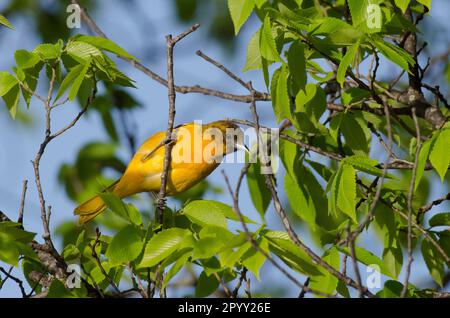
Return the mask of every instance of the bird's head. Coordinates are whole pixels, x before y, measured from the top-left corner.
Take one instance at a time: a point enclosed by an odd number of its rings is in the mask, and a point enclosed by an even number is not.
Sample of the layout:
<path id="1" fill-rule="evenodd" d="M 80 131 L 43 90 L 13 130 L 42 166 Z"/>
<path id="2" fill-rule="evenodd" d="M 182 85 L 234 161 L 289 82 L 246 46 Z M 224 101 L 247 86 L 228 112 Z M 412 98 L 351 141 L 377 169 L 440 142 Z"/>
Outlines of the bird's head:
<path id="1" fill-rule="evenodd" d="M 206 136 L 209 134 L 217 136 L 219 131 L 222 137 L 223 149 L 223 155 L 228 154 L 234 152 L 238 150 L 242 150 L 248 152 L 248 148 L 246 146 L 244 142 L 244 133 L 242 129 L 238 125 L 231 121 L 225 120 L 218 120 L 220 121 L 215 121 L 208 124 L 204 125 L 203 129 Z"/>

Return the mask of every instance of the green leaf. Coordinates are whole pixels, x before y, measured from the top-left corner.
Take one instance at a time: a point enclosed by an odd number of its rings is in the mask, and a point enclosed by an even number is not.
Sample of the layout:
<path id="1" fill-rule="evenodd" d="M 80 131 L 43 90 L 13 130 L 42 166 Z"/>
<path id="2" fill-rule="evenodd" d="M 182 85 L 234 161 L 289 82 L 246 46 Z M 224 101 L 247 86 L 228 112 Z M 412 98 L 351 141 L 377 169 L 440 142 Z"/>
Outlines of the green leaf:
<path id="1" fill-rule="evenodd" d="M 17 267 L 19 259 L 20 253 L 18 249 L 14 244 L 14 242 L 10 237 L 5 234 L 0 232 L 0 261 L 2 261 L 13 266 Z"/>
<path id="2" fill-rule="evenodd" d="M 285 174 L 285 182 L 284 186 L 286 193 L 288 199 L 291 207 L 295 214 L 296 214 L 302 219 L 309 223 L 315 229 L 315 224 L 316 212 L 314 203 L 312 198 L 302 184 L 298 184 L 297 181 L 288 174 Z"/>
<path id="3" fill-rule="evenodd" d="M 401 9 L 404 14 L 409 5 L 411 1 L 412 0 L 395 0 L 395 2 L 396 6 L 400 8 Z"/>
<path id="4" fill-rule="evenodd" d="M 365 156 L 355 155 L 353 156 L 345 157 L 342 161 L 348 164 L 349 164 L 358 170 L 375 176 L 381 177 L 382 173 L 382 169 L 375 167 L 379 164 L 378 161 Z M 386 177 L 390 178 L 394 177 L 388 174 L 387 173 Z"/>
<path id="5" fill-rule="evenodd" d="M 8 72 L 7 71 L 3 71 L 1 72 L 0 73 L 0 96 L 3 96 L 9 92 L 14 86 L 18 84 L 18 82 L 16 78 Z"/>
<path id="6" fill-rule="evenodd" d="M 337 198 L 337 207 L 343 211 L 346 214 L 356 223 L 357 219 L 355 207 L 356 203 L 356 177 L 354 168 L 351 165 L 343 164 L 340 169 L 342 170 L 341 176 L 339 182 Z"/>
<path id="7" fill-rule="evenodd" d="M 290 99 L 288 93 L 288 72 L 287 65 L 283 64 L 278 75 L 276 85 L 276 91 L 275 98 L 272 103 L 277 120 L 277 122 L 281 122 L 283 119 L 287 119 L 291 118 L 290 103 Z"/>
<path id="8" fill-rule="evenodd" d="M 214 201 L 195 200 L 191 202 L 183 208 L 183 214 L 187 216 L 191 221 L 198 224 L 202 226 L 214 226 L 221 227 L 227 229 L 227 221 L 223 212 L 224 207 L 221 203 Z"/>
<path id="9" fill-rule="evenodd" d="M 89 61 L 95 57 L 102 57 L 105 55 L 96 47 L 88 43 L 80 41 L 75 41 L 71 40 L 67 45 L 66 50 L 69 55 L 80 64 L 84 64 Z"/>
<path id="10" fill-rule="evenodd" d="M 260 34 L 260 51 L 262 57 L 269 61 L 276 61 L 280 62 L 282 61 L 279 55 L 274 38 L 273 37 L 270 19 L 269 16 L 266 16 L 263 23 Z"/>
<path id="11" fill-rule="evenodd" d="M 80 297 L 76 295 L 74 291 L 69 291 L 62 282 L 57 279 L 53 279 L 48 291 L 46 298 L 77 298 Z"/>
<path id="12" fill-rule="evenodd" d="M 81 73 L 83 70 L 85 66 L 81 64 L 78 65 L 72 68 L 63 80 L 58 90 L 55 100 L 57 100 L 66 92 L 69 87 Z"/>
<path id="13" fill-rule="evenodd" d="M 0 24 L 5 26 L 11 29 L 14 29 L 12 25 L 6 17 L 0 14 Z"/>
<path id="14" fill-rule="evenodd" d="M 114 42 L 108 39 L 101 37 L 95 36 L 81 35 L 80 35 L 75 37 L 76 40 L 83 42 L 88 43 L 100 49 L 108 51 L 113 53 L 119 56 L 134 60 L 137 60 L 134 56 L 130 55 L 127 51 L 118 45 Z"/>
<path id="15" fill-rule="evenodd" d="M 415 63 L 412 57 L 404 50 L 388 42 L 381 40 L 383 39 L 379 39 L 372 42 L 378 50 L 387 58 L 399 66 L 406 71 L 410 72 L 410 64 L 412 67 Z"/>
<path id="16" fill-rule="evenodd" d="M 442 183 L 444 180 L 444 178 L 449 167 L 450 161 L 450 157 L 448 153 L 450 146 L 450 129 L 443 129 L 439 134 L 436 140 L 433 144 L 430 154 L 429 159 L 431 163 L 439 175 Z"/>
<path id="17" fill-rule="evenodd" d="M 450 226 L 450 213 L 448 212 L 444 213 L 435 214 L 429 221 L 429 223 L 430 227 L 441 226 Z"/>
<path id="18" fill-rule="evenodd" d="M 259 43 L 260 39 L 260 30 L 258 30 L 252 37 L 249 42 L 247 48 L 246 63 L 242 71 L 245 72 L 251 70 L 261 69 L 262 65 L 260 47 Z"/>
<path id="19" fill-rule="evenodd" d="M 107 206 L 111 210 L 122 218 L 136 225 L 142 225 L 142 217 L 139 211 L 131 204 L 125 204 L 118 196 L 113 193 L 104 192 L 100 194 L 100 196 Z"/>
<path id="20" fill-rule="evenodd" d="M 384 287 L 383 289 L 376 294 L 378 297 L 385 298 L 400 298 L 403 288 L 403 284 L 397 281 L 393 280 L 389 280 L 385 282 Z"/>
<path id="21" fill-rule="evenodd" d="M 429 9 L 431 10 L 431 4 L 432 0 L 416 0 L 420 3 L 424 5 Z"/>
<path id="22" fill-rule="evenodd" d="M 333 294 L 337 287 L 338 279 L 333 275 L 327 271 L 321 268 L 322 274 L 324 275 L 311 277 L 310 283 L 310 287 L 315 290 L 321 291 L 328 294 Z M 334 246 L 326 251 L 321 258 L 339 272 L 340 266 L 340 256 L 338 251 Z"/>
<path id="23" fill-rule="evenodd" d="M 271 196 L 270 192 L 267 188 L 265 181 L 265 175 L 261 174 L 261 168 L 259 160 L 258 162 L 250 164 L 247 175 L 247 183 L 251 199 L 256 209 L 260 215 L 263 223 L 265 219 L 265 213 L 271 201 Z"/>
<path id="24" fill-rule="evenodd" d="M 415 183 L 414 187 L 414 191 L 416 191 L 418 186 L 419 185 L 425 169 L 426 164 L 428 159 L 432 144 L 433 143 L 435 139 L 433 138 L 424 142 L 421 147 L 418 159 L 417 169 Z"/>
<path id="25" fill-rule="evenodd" d="M 287 57 L 289 69 L 291 76 L 291 81 L 293 89 L 293 93 L 296 95 L 300 89 L 304 89 L 307 81 L 306 65 L 305 56 L 305 45 L 298 41 L 294 41 L 287 52 Z"/>
<path id="26" fill-rule="evenodd" d="M 377 17 L 373 17 L 373 14 L 377 14 L 378 12 L 371 12 L 369 5 L 376 5 L 379 9 L 378 1 L 365 0 L 348 0 L 348 4 L 352 20 L 354 26 L 366 33 L 373 33 L 377 32 L 381 29 L 374 26 L 370 26 L 368 22 L 372 18 L 379 18 L 381 23 L 383 18 L 382 16 Z M 381 15 L 381 8 L 379 11 Z"/>
<path id="27" fill-rule="evenodd" d="M 348 68 L 353 62 L 358 52 L 359 46 L 359 42 L 349 47 L 345 55 L 342 59 L 339 65 L 336 77 L 338 83 L 343 87 L 346 74 Z"/>
<path id="28" fill-rule="evenodd" d="M 445 270 L 444 261 L 440 253 L 436 249 L 429 241 L 424 239 L 422 242 L 421 250 L 423 258 L 430 273 L 434 281 L 442 288 L 444 283 Z"/>
<path id="29" fill-rule="evenodd" d="M 164 277 L 163 286 L 161 287 L 165 288 L 172 278 L 181 270 L 183 266 L 187 264 L 189 259 L 192 254 L 193 253 L 189 250 L 188 250 L 177 259 L 173 266 L 169 269 Z"/>
<path id="30" fill-rule="evenodd" d="M 242 256 L 242 264 L 255 275 L 258 280 L 260 280 L 260 272 L 259 274 L 260 269 L 263 265 L 267 258 L 259 251 L 252 247 Z M 267 239 L 262 237 L 257 243 L 259 247 L 265 252 L 269 255 L 269 245 Z"/>
<path id="31" fill-rule="evenodd" d="M 247 20 L 251 14 L 255 5 L 254 0 L 228 0 L 228 6 L 229 10 L 233 23 L 235 31 L 236 36 L 239 32 L 239 31 L 242 26 Z"/>
<path id="32" fill-rule="evenodd" d="M 20 89 L 18 84 L 14 86 L 2 97 L 7 107 L 12 118 L 15 119 L 16 117 L 20 95 Z"/>
<path id="33" fill-rule="evenodd" d="M 403 260 L 403 255 L 402 250 L 399 244 L 395 245 L 397 246 L 392 246 L 386 247 L 383 251 L 383 261 L 390 273 L 391 273 L 396 276 L 397 278 L 400 273 L 402 268 Z"/>
<path id="34" fill-rule="evenodd" d="M 69 90 L 69 96 L 68 96 L 70 101 L 73 101 L 76 97 L 81 86 L 82 82 L 83 82 L 90 67 L 90 61 L 88 61 L 81 70 L 80 72 L 73 82 L 73 83 L 70 89 Z"/>
<path id="35" fill-rule="evenodd" d="M 220 254 L 220 263 L 222 267 L 227 267 L 232 268 L 238 264 L 241 258 L 252 246 L 248 241 L 247 241 L 242 244 L 235 250 L 231 249 L 227 250 Z"/>
<path id="36" fill-rule="evenodd" d="M 113 238 L 107 249 L 106 254 L 112 264 L 118 264 L 127 263 L 133 261 L 139 255 L 142 250 L 143 245 L 140 231 L 135 227 L 131 225 L 125 227 L 116 234 Z"/>
<path id="37" fill-rule="evenodd" d="M 219 281 L 214 274 L 209 276 L 203 271 L 200 275 L 197 281 L 195 292 L 195 297 L 206 297 L 212 294 L 219 286 Z"/>
<path id="38" fill-rule="evenodd" d="M 169 229 L 163 230 L 154 235 L 147 244 L 144 253 L 143 258 L 139 266 L 142 267 L 151 267 L 157 264 L 177 250 L 180 244 L 183 240 L 189 233 L 189 231 L 183 229 L 177 228 L 171 228 Z"/>
<path id="39" fill-rule="evenodd" d="M 396 274 L 391 272 L 389 268 L 386 266 L 382 260 L 371 252 L 366 250 L 363 248 L 356 246 L 355 247 L 355 255 L 357 260 L 362 263 L 368 266 L 371 265 L 376 265 L 380 268 L 380 272 L 384 275 L 388 276 L 394 279 L 398 278 L 394 275 Z M 346 247 L 337 247 L 339 251 L 351 257 L 350 250 Z"/>
<path id="40" fill-rule="evenodd" d="M 358 121 L 354 115 L 350 113 L 343 114 L 343 116 L 339 126 L 340 130 L 345 138 L 346 145 L 350 147 L 353 152 L 358 155 L 367 156 L 369 152 L 369 148 L 370 144 L 366 134 L 367 130 L 367 125 L 363 125 L 361 121 Z"/>
<path id="41" fill-rule="evenodd" d="M 219 253 L 222 248 L 224 248 L 224 243 L 220 240 L 214 237 L 207 237 L 199 239 L 196 243 L 195 242 L 193 253 L 193 258 L 206 259 L 210 258 Z"/>
<path id="42" fill-rule="evenodd" d="M 309 256 L 302 250 L 289 238 L 288 234 L 284 232 L 263 230 L 260 234 L 264 237 L 269 241 L 269 247 L 270 251 L 278 256 L 286 265 L 295 270 L 303 274 L 313 276 L 322 274 L 315 264 L 314 264 Z"/>
<path id="43" fill-rule="evenodd" d="M 343 105 L 347 106 L 353 103 L 356 103 L 367 98 L 371 96 L 371 92 L 370 92 L 366 90 L 355 87 L 351 87 L 342 92 L 342 97 L 341 97 Z"/>
<path id="44" fill-rule="evenodd" d="M 39 56 L 35 53 L 29 52 L 25 50 L 17 50 L 14 55 L 15 61 L 18 67 L 18 68 L 22 69 L 22 70 L 31 68 L 35 66 L 36 64 L 40 62 L 40 60 Z"/>
<path id="45" fill-rule="evenodd" d="M 42 60 L 47 60 L 56 59 L 60 57 L 61 55 L 61 48 L 59 44 L 54 44 L 44 43 L 39 45 L 33 49 L 32 53 L 37 54 L 41 59 Z"/>

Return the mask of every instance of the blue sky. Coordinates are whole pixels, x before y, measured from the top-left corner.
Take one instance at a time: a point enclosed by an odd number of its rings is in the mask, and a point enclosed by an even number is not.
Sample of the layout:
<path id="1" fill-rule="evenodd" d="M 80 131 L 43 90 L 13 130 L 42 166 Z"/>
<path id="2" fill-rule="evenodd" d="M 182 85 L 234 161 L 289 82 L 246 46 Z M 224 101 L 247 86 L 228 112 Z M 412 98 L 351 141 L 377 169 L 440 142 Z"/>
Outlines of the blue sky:
<path id="1" fill-rule="evenodd" d="M 17 216 L 22 180 L 29 180 L 24 222 L 25 228 L 42 235 L 39 210 L 39 204 L 30 161 L 35 155 L 43 136 L 43 105 L 34 100 L 29 111 L 35 123 L 29 128 L 9 119 L 6 111 L 0 111 L 0 177 L 0 208 L 13 218 Z M 157 73 L 166 76 L 165 53 L 165 34 L 178 34 L 187 27 L 178 23 L 171 7 L 172 1 L 157 0 L 136 2 L 140 8 L 140 16 L 147 20 L 144 28 L 128 14 L 125 0 L 98 0 L 99 8 L 93 16 L 106 34 Z M 235 56 L 226 53 L 222 47 L 209 39 L 205 30 L 201 28 L 180 43 L 175 49 L 175 82 L 181 85 L 199 85 L 245 95 L 243 89 L 221 72 L 194 54 L 198 49 L 222 62 L 232 70 L 239 73 L 245 62 L 246 44 L 259 25 L 254 18 L 241 30 Z M 73 162 L 78 150 L 87 142 L 108 140 L 98 116 L 93 113 L 79 121 L 75 127 L 49 145 L 41 162 L 41 176 L 47 203 L 53 206 L 52 228 L 64 220 L 76 221 L 72 213 L 75 204 L 67 199 L 63 188 L 57 182 L 58 167 L 65 162 Z M 144 106 L 133 113 L 138 144 L 156 131 L 164 130 L 167 122 L 167 89 L 124 62 L 118 61 L 119 68 L 136 81 L 137 90 L 130 90 Z M 228 117 L 251 119 L 249 105 L 196 94 L 177 95 L 177 105 L 176 124 L 200 119 L 207 122 Z M 25 19 L 13 19 L 14 31 L 0 29 L 0 70 L 10 69 L 13 61 L 13 52 L 18 49 L 32 49 L 39 41 L 31 30 L 35 27 Z M 55 130 L 69 122 L 78 111 L 78 104 L 68 104 L 54 111 L 53 120 Z M 261 275 L 263 281 L 270 281 L 273 287 L 283 289 L 289 282 L 267 263 Z M 436 21 L 446 22 L 449 4 L 443 0 L 434 0 L 431 14 Z M 417 256 L 413 266 L 412 283 L 422 283 L 429 275 L 420 256 Z M 244 183 L 241 194 L 241 209 L 251 218 L 258 219 L 258 215 L 249 199 L 247 188 Z M 270 103 L 259 103 L 258 108 L 263 123 L 268 126 L 276 127 Z M 244 80 L 252 80 L 258 90 L 266 90 L 260 72 L 253 71 L 243 74 Z M 222 166 L 233 181 L 238 177 L 242 164 L 227 164 Z M 379 256 L 382 252 L 372 244 L 373 235 L 362 235 L 361 244 Z M 15 285 L 10 283 L 0 291 L 0 297 L 11 297 L 20 295 Z M 267 212 L 269 226 L 274 229 L 282 229 L 272 207 Z M 218 168 L 208 179 L 215 185 L 224 187 L 224 181 Z M 225 192 L 208 197 L 231 204 L 229 195 Z M 434 187 L 432 197 L 449 192 L 438 182 Z M 436 44 L 436 51 L 445 50 L 450 42 L 448 38 Z M 119 151 L 125 162 L 129 157 L 128 149 L 124 144 Z M 285 296 L 297 296 L 298 290 L 288 289 Z M 298 235 L 308 243 L 313 245 L 301 229 Z M 362 275 L 366 276 L 365 266 L 361 266 Z M 441 23 L 446 29 L 448 36 L 449 24 Z M 257 281 L 252 278 L 253 286 L 259 287 Z M 446 211 L 442 205 L 437 211 Z M 83 27 L 79 32 L 87 33 Z M 381 71 L 389 72 L 388 68 Z"/>

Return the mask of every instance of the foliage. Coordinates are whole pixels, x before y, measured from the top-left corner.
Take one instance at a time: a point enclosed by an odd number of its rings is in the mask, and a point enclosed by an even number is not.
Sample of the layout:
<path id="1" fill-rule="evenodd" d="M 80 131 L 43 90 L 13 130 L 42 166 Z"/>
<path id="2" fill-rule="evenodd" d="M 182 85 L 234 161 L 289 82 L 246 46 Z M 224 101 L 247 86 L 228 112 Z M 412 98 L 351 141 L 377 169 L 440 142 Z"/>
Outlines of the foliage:
<path id="1" fill-rule="evenodd" d="M 157 224 L 152 214 L 154 207 L 138 208 L 135 200 L 126 203 L 108 192 L 101 195 L 110 210 L 98 220 L 98 224 L 111 231 L 108 235 L 93 231 L 94 224 L 81 229 L 71 224 L 61 225 L 57 232 L 63 237 L 62 255 L 67 263 L 83 264 L 83 281 L 103 292 L 114 293 L 119 283 L 128 283 L 138 292 L 145 294 L 135 281 L 143 281 L 163 289 L 168 288 L 183 269 L 195 270 L 195 296 L 206 297 L 219 291 L 222 285 L 240 280 L 247 271 L 264 282 L 261 269 L 274 260 L 282 262 L 291 271 L 308 278 L 313 293 L 350 297 L 348 282 L 336 276 L 332 270 L 343 273 L 347 257 L 365 266 L 376 265 L 387 282 L 375 294 L 380 297 L 400 297 L 404 289 L 409 297 L 435 296 L 437 289 L 431 292 L 404 280 L 401 274 L 407 266 L 408 241 L 426 265 L 433 281 L 442 288 L 448 275 L 450 213 L 444 212 L 428 217 L 430 209 L 448 198 L 427 207 L 430 180 L 448 188 L 450 128 L 447 122 L 448 111 L 442 98 L 433 99 L 423 93 L 425 70 L 417 63 L 417 42 L 412 54 L 402 41 L 408 41 L 408 34 L 419 32 L 418 20 L 407 19 L 410 12 L 415 18 L 428 12 L 432 1 L 339 0 L 331 1 L 296 0 L 227 0 L 229 15 L 237 36 L 252 15 L 259 20 L 259 29 L 249 40 L 243 71 L 258 70 L 270 94 L 274 120 L 281 125 L 287 121 L 291 124 L 281 133 L 280 157 L 285 173 L 283 182 L 278 179 L 277 190 L 285 195 L 290 211 L 288 217 L 306 229 L 322 250 L 320 260 L 331 268 L 322 265 L 293 238 L 289 228 L 277 232 L 271 227 L 268 215 L 279 209 L 267 186 L 267 180 L 260 172 L 260 163 L 251 164 L 246 177 L 250 198 L 261 219 L 240 218 L 233 207 L 222 202 L 202 199 L 207 191 L 220 191 L 205 182 L 176 198 L 182 206 L 174 211 L 166 207 L 163 224 Z M 21 111 L 20 100 L 28 107 L 39 82 L 52 81 L 52 69 L 56 71 L 54 101 L 77 101 L 83 106 L 99 81 L 106 87 L 92 104 L 89 112 L 97 112 L 110 139 L 109 143 L 93 141 L 82 148 L 74 162 L 60 166 L 58 177 L 68 197 L 75 202 L 82 202 L 111 182 L 103 173 L 107 167 L 122 173 L 126 166 L 116 156 L 118 134 L 112 112 L 131 111 L 140 105 L 126 90 L 134 87 L 133 81 L 118 68 L 111 55 L 134 60 L 138 60 L 110 39 L 79 34 L 53 43 L 42 43 L 31 51 L 19 50 L 14 53 L 16 65 L 9 71 L 0 72 L 0 95 L 13 119 Z M 46 275 L 34 250 L 30 246 L 35 234 L 26 231 L 19 222 L 0 222 L 0 260 L 29 274 L 31 264 Z M 92 297 L 88 288 L 71 290 L 55 278 L 48 288 L 48 297 Z M 404 71 L 415 91 L 388 80 L 380 80 L 377 71 L 382 64 L 390 67 L 393 77 Z M 176 1 L 179 17 L 187 21 L 192 20 L 201 1 Z M 370 230 L 374 231 L 381 251 L 379 255 L 363 247 L 357 237 Z M 368 8 L 375 4 L 380 11 L 380 25 L 369 26 Z M 439 112 L 444 121 L 436 124 L 436 117 L 428 117 L 429 111 Z M 8 20 L 0 14 L 0 24 L 12 29 Z M 239 230 L 242 222 L 251 227 L 249 232 Z M 423 138 L 418 140 L 416 126 Z"/>

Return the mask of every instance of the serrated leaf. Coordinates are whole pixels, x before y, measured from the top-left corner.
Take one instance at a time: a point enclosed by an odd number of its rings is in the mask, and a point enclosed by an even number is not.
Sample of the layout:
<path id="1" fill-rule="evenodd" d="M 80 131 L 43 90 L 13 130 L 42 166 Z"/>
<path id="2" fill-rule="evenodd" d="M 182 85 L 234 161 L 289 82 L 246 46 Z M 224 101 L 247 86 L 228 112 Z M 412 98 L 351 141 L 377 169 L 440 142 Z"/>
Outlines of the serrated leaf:
<path id="1" fill-rule="evenodd" d="M 33 49 L 32 53 L 37 54 L 41 59 L 42 60 L 46 60 L 59 58 L 61 54 L 61 47 L 57 44 L 44 43 L 39 45 Z"/>
<path id="2" fill-rule="evenodd" d="M 258 30 L 252 37 L 249 42 L 247 48 L 246 63 L 242 71 L 245 72 L 251 70 L 260 69 L 262 66 L 260 48 L 259 42 L 260 40 L 260 30 Z"/>
<path id="3" fill-rule="evenodd" d="M 444 262 L 440 253 L 436 249 L 429 241 L 424 239 L 422 242 L 421 250 L 424 260 L 432 278 L 440 287 L 443 287 L 444 283 L 445 269 Z"/>
<path id="4" fill-rule="evenodd" d="M 280 70 L 276 79 L 276 90 L 275 97 L 272 101 L 272 105 L 278 122 L 280 122 L 284 119 L 289 119 L 291 116 L 290 105 L 290 101 L 288 93 L 288 70 L 286 65 L 283 65 Z M 275 74 L 272 79 L 272 84 L 274 84 Z"/>
<path id="5" fill-rule="evenodd" d="M 327 271 L 323 269 L 321 269 L 323 275 L 319 276 L 315 276 L 310 279 L 310 285 L 309 285 L 312 289 L 320 291 L 329 294 L 333 294 L 337 287 L 338 279 L 333 275 Z M 340 266 L 340 257 L 339 253 L 336 248 L 332 247 L 325 252 L 321 258 L 339 272 Z"/>
<path id="6" fill-rule="evenodd" d="M 233 23 L 235 31 L 235 35 L 237 35 L 242 26 L 247 20 L 253 11 L 255 4 L 253 0 L 228 0 L 228 6 L 229 10 Z"/>
<path id="7" fill-rule="evenodd" d="M 378 50 L 387 58 L 399 66 L 406 71 L 410 72 L 410 64 L 412 67 L 415 63 L 412 57 L 404 50 L 388 42 L 381 40 L 376 40 L 372 42 Z"/>
<path id="8" fill-rule="evenodd" d="M 122 201 L 118 196 L 111 192 L 100 193 L 100 196 L 105 203 L 109 209 L 122 218 L 131 223 L 137 225 L 142 225 L 142 216 L 138 210 L 131 204 L 127 204 Z"/>
<path id="9" fill-rule="evenodd" d="M 114 42 L 108 39 L 101 37 L 95 36 L 81 35 L 76 37 L 75 36 L 76 40 L 83 42 L 88 43 L 100 49 L 108 51 L 117 55 L 123 57 L 134 60 L 136 60 L 136 58 L 128 53 L 127 51 L 118 45 Z"/>
<path id="10" fill-rule="evenodd" d="M 342 170 L 341 176 L 339 182 L 337 198 L 337 207 L 343 211 L 346 214 L 356 223 L 357 219 L 355 207 L 356 203 L 356 177 L 354 168 L 351 165 L 343 164 L 340 169 Z"/>
<path id="11" fill-rule="evenodd" d="M 348 48 L 346 53 L 342 59 L 339 65 L 337 72 L 336 78 L 338 83 L 343 87 L 346 74 L 347 70 L 349 67 L 353 62 L 355 58 L 359 48 L 359 43 L 356 43 Z"/>
<path id="12" fill-rule="evenodd" d="M 143 245 L 140 233 L 136 227 L 130 225 L 125 227 L 121 230 L 115 235 L 110 243 L 106 252 L 106 256 L 110 259 L 111 264 L 118 264 L 127 263 L 133 261 L 139 255 L 142 250 Z"/>
<path id="13" fill-rule="evenodd" d="M 289 174 L 285 174 L 285 183 L 284 185 L 287 197 L 289 201 L 291 207 L 295 214 L 296 214 L 302 219 L 309 223 L 311 226 L 315 226 L 315 221 L 316 213 L 314 203 L 310 195 L 306 191 L 303 185 L 299 185 Z"/>
<path id="14" fill-rule="evenodd" d="M 75 41 L 71 40 L 67 45 L 66 50 L 68 54 L 80 64 L 84 64 L 88 61 L 95 57 L 103 56 L 103 53 L 96 47 L 88 43 L 80 41 Z"/>
<path id="15" fill-rule="evenodd" d="M 375 167 L 379 164 L 378 161 L 365 156 L 353 155 L 355 156 L 350 156 L 343 159 L 344 162 L 349 164 L 351 165 L 356 169 L 363 172 L 376 176 L 381 177 L 382 175 L 382 169 Z M 387 178 L 392 178 L 393 176 L 389 174 L 385 174 Z"/>
<path id="16" fill-rule="evenodd" d="M 314 264 L 309 256 L 294 243 L 290 240 L 289 236 L 286 232 L 272 231 L 265 230 L 260 233 L 264 237 L 269 241 L 269 248 L 271 252 L 275 254 L 286 264 L 293 269 L 303 274 L 315 276 L 316 275 L 322 275 L 322 273 L 317 269 L 317 265 Z"/>
<path id="17" fill-rule="evenodd" d="M 73 82 L 72 86 L 70 87 L 68 96 L 70 101 L 73 101 L 76 97 L 81 86 L 81 85 L 85 78 L 90 67 L 90 61 L 87 61 L 86 63 L 78 74 Z"/>
<path id="18" fill-rule="evenodd" d="M 147 244 L 144 253 L 143 258 L 139 266 L 142 267 L 151 267 L 157 264 L 164 259 L 177 250 L 180 244 L 187 235 L 188 235 L 189 231 L 183 229 L 177 228 L 172 228 L 163 230 L 154 235 Z"/>
<path id="19" fill-rule="evenodd" d="M 193 258 L 207 259 L 210 258 L 220 252 L 220 250 L 224 247 L 224 243 L 219 239 L 215 237 L 203 237 L 205 238 L 201 238 L 196 242 L 195 243 L 193 251 Z"/>
<path id="20" fill-rule="evenodd" d="M 448 153 L 450 146 L 450 129 L 445 129 L 440 132 L 438 136 L 434 143 L 429 156 L 429 160 L 439 175 L 442 183 L 444 180 L 444 178 L 449 167 L 450 161 L 450 157 Z"/>
<path id="21" fill-rule="evenodd" d="M 265 213 L 271 201 L 271 196 L 270 192 L 267 188 L 265 181 L 265 176 L 261 172 L 261 167 L 259 162 L 250 164 L 247 175 L 247 183 L 251 199 L 255 208 L 261 216 L 261 220 L 265 221 Z"/>
<path id="22" fill-rule="evenodd" d="M 260 279 L 260 269 L 263 265 L 267 258 L 259 251 L 252 247 L 252 248 L 247 251 L 242 257 L 242 265 L 244 266 L 254 274 L 259 281 Z M 269 245 L 267 239 L 263 238 L 257 241 L 259 248 L 265 252 L 265 253 L 269 254 Z"/>
<path id="23" fill-rule="evenodd" d="M 355 116 L 349 113 L 344 114 L 341 122 L 339 128 L 345 138 L 346 145 L 350 147 L 354 154 L 359 155 L 367 156 L 369 152 L 369 148 L 370 144 L 367 139 L 366 132 L 368 130 L 367 126 L 362 124 L 360 121 L 356 120 Z"/>
<path id="24" fill-rule="evenodd" d="M 262 25 L 260 33 L 260 51 L 262 57 L 269 61 L 277 61 L 281 62 L 282 61 L 279 55 L 274 38 L 272 33 L 271 24 L 269 16 L 266 16 Z"/>
<path id="25" fill-rule="evenodd" d="M 416 176 L 414 188 L 414 191 L 416 191 L 418 186 L 419 185 L 424 172 L 431 148 L 431 147 L 433 140 L 429 139 L 431 140 L 428 140 L 423 143 L 419 153 Z"/>
<path id="26" fill-rule="evenodd" d="M 22 70 L 31 68 L 35 66 L 36 64 L 40 62 L 40 60 L 39 56 L 35 53 L 29 52 L 25 50 L 17 50 L 14 55 L 15 61 L 18 67 L 18 68 L 22 69 Z"/>
<path id="27" fill-rule="evenodd" d="M 227 229 L 227 221 L 223 212 L 222 211 L 224 207 L 221 203 L 214 201 L 195 200 L 191 202 L 183 208 L 183 214 L 187 216 L 191 221 L 198 224 L 202 226 L 214 226 L 221 227 Z"/>
<path id="28" fill-rule="evenodd" d="M 305 56 L 305 48 L 304 44 L 298 41 L 294 41 L 287 52 L 287 57 L 290 75 L 293 91 L 295 95 L 300 89 L 304 89 L 307 81 L 306 65 Z"/>
<path id="29" fill-rule="evenodd" d="M 397 278 L 395 274 L 390 271 L 386 266 L 382 260 L 371 252 L 363 248 L 356 246 L 355 247 L 355 255 L 357 260 L 362 263 L 368 266 L 374 264 L 372 265 L 376 265 L 380 268 L 380 272 L 384 275 L 388 276 L 394 279 L 396 279 Z M 346 247 L 337 247 L 339 251 L 351 257 L 350 250 Z"/>
<path id="30" fill-rule="evenodd" d="M 75 80 L 77 78 L 84 68 L 84 65 L 80 64 L 72 68 L 63 80 L 58 90 L 55 100 L 57 100 L 66 92 L 69 87 Z"/>
<path id="31" fill-rule="evenodd" d="M 192 253 L 191 251 L 187 251 L 177 259 L 173 266 L 169 269 L 164 277 L 162 288 L 165 288 L 172 278 L 181 270 L 184 265 L 186 265 Z"/>

